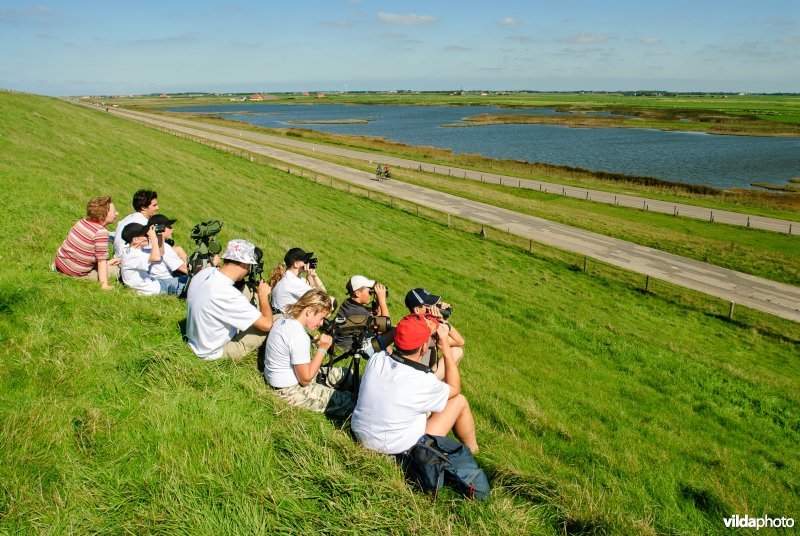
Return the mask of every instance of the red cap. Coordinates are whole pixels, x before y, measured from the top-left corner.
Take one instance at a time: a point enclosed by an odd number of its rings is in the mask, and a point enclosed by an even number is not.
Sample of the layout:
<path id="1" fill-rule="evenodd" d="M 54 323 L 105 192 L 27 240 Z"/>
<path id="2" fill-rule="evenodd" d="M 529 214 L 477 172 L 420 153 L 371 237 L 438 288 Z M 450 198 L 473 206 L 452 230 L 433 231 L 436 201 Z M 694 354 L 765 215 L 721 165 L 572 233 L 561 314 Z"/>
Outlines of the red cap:
<path id="1" fill-rule="evenodd" d="M 407 351 L 415 350 L 425 344 L 438 326 L 438 321 L 434 318 L 426 315 L 412 314 L 401 319 L 395 329 L 394 344 L 397 348 Z"/>

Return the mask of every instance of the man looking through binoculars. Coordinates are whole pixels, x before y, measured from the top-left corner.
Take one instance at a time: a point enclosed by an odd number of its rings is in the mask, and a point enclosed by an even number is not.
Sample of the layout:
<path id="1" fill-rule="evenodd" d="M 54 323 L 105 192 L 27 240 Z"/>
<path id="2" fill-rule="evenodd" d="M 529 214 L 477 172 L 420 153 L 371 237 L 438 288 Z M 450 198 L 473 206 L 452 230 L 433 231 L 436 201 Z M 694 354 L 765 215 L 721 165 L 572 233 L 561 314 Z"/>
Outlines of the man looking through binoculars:
<path id="1" fill-rule="evenodd" d="M 464 356 L 463 348 L 465 341 L 459 332 L 448 320 L 453 309 L 450 304 L 443 302 L 440 296 L 432 294 L 423 288 L 415 288 L 408 292 L 405 298 L 405 304 L 410 313 L 430 315 L 443 325 L 447 334 L 449 345 L 452 349 L 453 360 L 457 365 Z M 428 340 L 427 349 L 423 353 L 421 362 L 431 368 L 440 380 L 444 380 L 446 363 L 441 361 L 436 358 L 437 341 L 435 335 Z"/>

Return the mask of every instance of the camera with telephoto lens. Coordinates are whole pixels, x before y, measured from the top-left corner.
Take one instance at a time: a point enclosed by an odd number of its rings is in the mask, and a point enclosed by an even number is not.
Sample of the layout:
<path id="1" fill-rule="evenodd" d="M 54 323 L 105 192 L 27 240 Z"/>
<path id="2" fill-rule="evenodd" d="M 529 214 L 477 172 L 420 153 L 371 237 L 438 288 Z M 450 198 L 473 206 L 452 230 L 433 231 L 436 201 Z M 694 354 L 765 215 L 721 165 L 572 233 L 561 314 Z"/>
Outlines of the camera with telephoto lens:
<path id="1" fill-rule="evenodd" d="M 245 284 L 254 294 L 263 277 L 264 264 L 263 259 L 263 252 L 257 245 L 254 249 L 254 255 L 256 260 L 256 264 L 251 265 L 250 270 L 245 280 Z"/>
<path id="2" fill-rule="evenodd" d="M 332 320 L 325 318 L 319 331 L 330 335 L 335 339 L 340 336 L 347 335 L 355 335 L 371 333 L 376 334 L 386 333 L 392 327 L 390 317 L 386 316 L 358 315 L 354 315 L 344 318 L 337 317 Z"/>
<path id="3" fill-rule="evenodd" d="M 220 231 L 222 227 L 222 223 L 217 220 L 212 220 L 196 224 L 191 232 L 191 237 L 195 242 L 195 247 L 188 260 L 187 267 L 191 275 L 204 268 L 210 263 L 214 256 L 218 254 L 222 251 L 222 247 L 218 241 L 216 236 Z"/>

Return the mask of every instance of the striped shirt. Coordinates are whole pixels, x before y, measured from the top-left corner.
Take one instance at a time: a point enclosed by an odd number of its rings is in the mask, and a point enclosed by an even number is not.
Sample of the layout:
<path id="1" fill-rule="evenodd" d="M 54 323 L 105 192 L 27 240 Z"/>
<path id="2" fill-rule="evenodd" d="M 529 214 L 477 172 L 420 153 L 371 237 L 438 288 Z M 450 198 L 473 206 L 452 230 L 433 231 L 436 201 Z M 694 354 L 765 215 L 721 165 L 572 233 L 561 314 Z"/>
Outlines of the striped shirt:
<path id="1" fill-rule="evenodd" d="M 96 268 L 98 261 L 108 259 L 108 231 L 102 223 L 84 218 L 77 222 L 72 228 L 56 254 L 55 263 L 58 270 L 68 275 L 76 277 L 83 277 Z"/>

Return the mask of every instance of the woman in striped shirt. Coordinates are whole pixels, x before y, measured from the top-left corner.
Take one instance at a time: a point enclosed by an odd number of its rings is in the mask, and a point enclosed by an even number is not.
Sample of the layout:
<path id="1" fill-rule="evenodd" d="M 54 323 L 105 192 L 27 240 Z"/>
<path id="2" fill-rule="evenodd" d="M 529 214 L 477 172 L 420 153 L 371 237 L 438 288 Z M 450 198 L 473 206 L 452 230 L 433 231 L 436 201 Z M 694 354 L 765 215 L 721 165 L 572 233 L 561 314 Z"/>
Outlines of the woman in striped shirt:
<path id="1" fill-rule="evenodd" d="M 54 265 L 56 271 L 73 277 L 100 281 L 102 290 L 110 290 L 114 287 L 109 286 L 109 278 L 114 279 L 118 277 L 118 270 L 119 259 L 108 260 L 109 235 L 107 226 L 114 222 L 118 214 L 110 196 L 100 196 L 91 199 L 87 205 L 87 216 L 76 223 L 72 228 L 56 254 Z"/>

